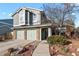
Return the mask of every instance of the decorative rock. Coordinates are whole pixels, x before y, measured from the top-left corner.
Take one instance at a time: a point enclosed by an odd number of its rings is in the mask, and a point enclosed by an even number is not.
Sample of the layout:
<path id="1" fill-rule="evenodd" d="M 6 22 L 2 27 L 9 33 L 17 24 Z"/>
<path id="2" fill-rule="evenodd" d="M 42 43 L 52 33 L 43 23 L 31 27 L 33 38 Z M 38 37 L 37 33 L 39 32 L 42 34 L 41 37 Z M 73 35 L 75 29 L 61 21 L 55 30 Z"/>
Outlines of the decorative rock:
<path id="1" fill-rule="evenodd" d="M 53 46 L 51 46 L 50 49 L 53 50 Z"/>
<path id="2" fill-rule="evenodd" d="M 71 53 L 76 52 L 76 48 L 74 46 L 73 47 L 71 43 L 69 46 L 69 52 Z"/>
<path id="3" fill-rule="evenodd" d="M 78 47 L 76 51 L 79 52 L 79 48 Z"/>
<path id="4" fill-rule="evenodd" d="M 68 44 L 71 45 L 72 47 L 72 44 Z"/>
<path id="5" fill-rule="evenodd" d="M 72 56 L 76 56 L 76 54 L 75 53 L 71 53 Z"/>
<path id="6" fill-rule="evenodd" d="M 73 47 L 72 44 L 69 44 L 69 48 L 72 48 Z"/>

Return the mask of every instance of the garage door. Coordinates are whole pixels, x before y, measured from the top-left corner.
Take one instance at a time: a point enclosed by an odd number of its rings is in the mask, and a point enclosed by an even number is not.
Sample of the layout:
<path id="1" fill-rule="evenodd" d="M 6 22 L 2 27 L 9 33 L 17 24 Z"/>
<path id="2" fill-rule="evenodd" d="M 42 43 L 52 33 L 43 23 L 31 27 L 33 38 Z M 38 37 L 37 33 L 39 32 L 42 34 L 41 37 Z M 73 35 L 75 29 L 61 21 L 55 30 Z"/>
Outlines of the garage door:
<path id="1" fill-rule="evenodd" d="M 27 40 L 36 40 L 36 30 L 27 30 Z"/>
<path id="2" fill-rule="evenodd" d="M 17 32 L 17 39 L 20 40 L 20 39 L 23 40 L 24 38 L 24 31 L 20 30 L 18 31 Z"/>

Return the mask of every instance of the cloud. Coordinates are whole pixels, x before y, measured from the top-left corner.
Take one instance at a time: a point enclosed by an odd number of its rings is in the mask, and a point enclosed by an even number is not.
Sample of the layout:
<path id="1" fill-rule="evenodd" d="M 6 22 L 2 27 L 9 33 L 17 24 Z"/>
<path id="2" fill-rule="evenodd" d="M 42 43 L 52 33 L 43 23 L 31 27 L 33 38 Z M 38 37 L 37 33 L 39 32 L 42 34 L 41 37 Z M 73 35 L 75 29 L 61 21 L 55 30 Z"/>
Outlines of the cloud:
<path id="1" fill-rule="evenodd" d="M 7 19 L 12 18 L 11 15 L 13 13 L 1 12 L 0 13 L 0 19 Z"/>
<path id="2" fill-rule="evenodd" d="M 74 13 L 72 13 L 72 15 L 77 15 Z"/>
<path id="3" fill-rule="evenodd" d="M 11 13 L 9 14 L 8 15 L 8 16 L 12 16 L 12 13 Z"/>

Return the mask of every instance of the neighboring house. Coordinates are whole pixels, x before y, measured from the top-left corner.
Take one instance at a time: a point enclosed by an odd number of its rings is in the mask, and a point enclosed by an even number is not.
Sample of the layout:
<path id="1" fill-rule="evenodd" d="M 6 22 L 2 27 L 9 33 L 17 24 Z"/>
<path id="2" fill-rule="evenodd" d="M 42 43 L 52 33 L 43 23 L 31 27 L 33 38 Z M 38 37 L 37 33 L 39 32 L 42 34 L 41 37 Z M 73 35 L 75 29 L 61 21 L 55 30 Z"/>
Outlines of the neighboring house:
<path id="1" fill-rule="evenodd" d="M 0 19 L 0 40 L 3 40 L 12 39 L 12 33 L 13 29 L 12 31 L 13 24 L 13 20 L 11 19 Z"/>
<path id="2" fill-rule="evenodd" d="M 47 37 L 52 35 L 52 31 L 51 27 L 52 25 L 50 21 L 48 20 L 47 19 L 43 11 L 41 10 L 36 9 L 32 8 L 22 8 L 18 9 L 12 16 L 13 18 L 13 22 L 14 34 L 14 39 L 21 40 L 39 40 L 39 41 L 47 39 Z"/>

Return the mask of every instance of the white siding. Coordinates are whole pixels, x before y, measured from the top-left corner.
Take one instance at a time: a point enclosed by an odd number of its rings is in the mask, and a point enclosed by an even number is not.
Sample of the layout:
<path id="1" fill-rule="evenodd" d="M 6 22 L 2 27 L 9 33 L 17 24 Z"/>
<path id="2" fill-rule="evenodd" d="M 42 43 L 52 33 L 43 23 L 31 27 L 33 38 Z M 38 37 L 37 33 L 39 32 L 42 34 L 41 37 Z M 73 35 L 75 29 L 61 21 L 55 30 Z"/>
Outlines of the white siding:
<path id="1" fill-rule="evenodd" d="M 48 37 L 52 35 L 51 28 L 48 28 Z"/>
<path id="2" fill-rule="evenodd" d="M 13 16 L 13 26 L 19 26 L 19 17 L 18 12 L 17 14 Z"/>
<path id="3" fill-rule="evenodd" d="M 36 16 L 37 17 L 33 19 L 33 25 L 36 25 L 41 23 L 41 15 L 37 13 Z"/>
<path id="4" fill-rule="evenodd" d="M 25 9 L 22 9 L 20 12 L 16 13 L 13 17 L 14 21 L 12 22 L 14 22 L 14 26 L 26 25 L 25 21 L 26 23 L 25 19 Z M 39 11 L 34 10 L 30 9 L 27 9 L 28 11 L 34 13 L 35 15 L 35 17 L 33 19 L 33 25 L 36 25 L 41 24 L 41 12 Z M 27 15 L 26 17 L 28 17 L 28 21 L 29 21 L 29 17 Z M 29 14 L 29 16 L 30 16 L 30 15 Z M 29 23 L 28 24 L 29 26 Z"/>
<path id="5" fill-rule="evenodd" d="M 21 10 L 19 13 L 19 25 L 25 25 L 25 10 Z"/>

